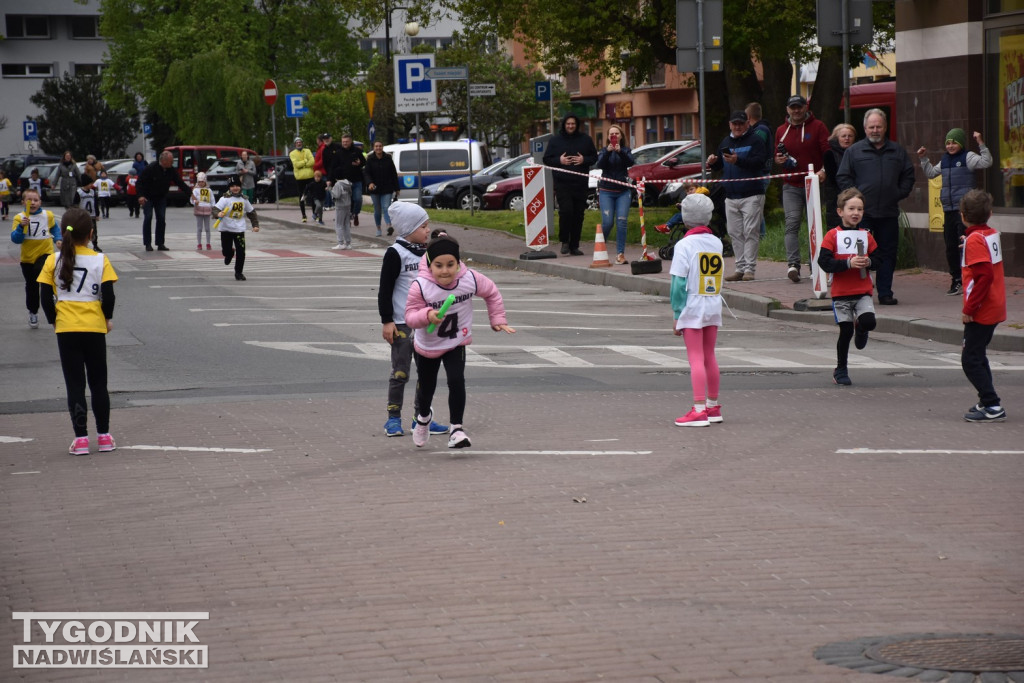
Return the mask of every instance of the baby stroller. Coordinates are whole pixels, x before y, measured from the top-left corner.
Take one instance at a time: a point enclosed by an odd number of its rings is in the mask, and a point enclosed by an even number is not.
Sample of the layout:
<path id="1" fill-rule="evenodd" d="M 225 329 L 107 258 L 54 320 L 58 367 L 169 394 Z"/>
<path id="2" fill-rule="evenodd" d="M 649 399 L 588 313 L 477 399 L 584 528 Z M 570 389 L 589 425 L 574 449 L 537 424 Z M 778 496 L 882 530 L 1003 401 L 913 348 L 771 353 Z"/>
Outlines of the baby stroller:
<path id="1" fill-rule="evenodd" d="M 733 256 L 732 245 L 725 228 L 724 191 L 721 184 L 711 184 L 709 194 L 714 204 L 714 212 L 709 226 L 714 234 L 723 240 L 723 256 Z M 677 212 L 667 223 L 655 226 L 656 231 L 669 235 L 669 242 L 658 250 L 659 258 L 670 262 L 673 256 L 674 246 L 686 233 L 686 226 L 682 222 L 681 213 Z"/>
<path id="2" fill-rule="evenodd" d="M 272 166 L 271 169 L 261 178 L 256 183 L 254 196 L 256 204 L 263 203 L 272 203 L 276 200 L 275 191 L 276 170 Z"/>

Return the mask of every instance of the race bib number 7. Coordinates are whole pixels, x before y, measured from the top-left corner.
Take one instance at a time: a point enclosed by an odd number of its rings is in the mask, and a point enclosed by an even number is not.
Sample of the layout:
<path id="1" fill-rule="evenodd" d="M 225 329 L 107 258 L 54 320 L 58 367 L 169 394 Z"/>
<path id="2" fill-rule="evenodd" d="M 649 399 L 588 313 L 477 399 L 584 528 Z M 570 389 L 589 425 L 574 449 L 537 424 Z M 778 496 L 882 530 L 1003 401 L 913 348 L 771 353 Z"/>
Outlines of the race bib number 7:
<path id="1" fill-rule="evenodd" d="M 721 254 L 712 252 L 702 252 L 698 254 L 699 274 L 698 289 L 697 294 L 707 296 L 712 296 L 720 294 L 721 290 L 723 273 L 723 260 Z"/>

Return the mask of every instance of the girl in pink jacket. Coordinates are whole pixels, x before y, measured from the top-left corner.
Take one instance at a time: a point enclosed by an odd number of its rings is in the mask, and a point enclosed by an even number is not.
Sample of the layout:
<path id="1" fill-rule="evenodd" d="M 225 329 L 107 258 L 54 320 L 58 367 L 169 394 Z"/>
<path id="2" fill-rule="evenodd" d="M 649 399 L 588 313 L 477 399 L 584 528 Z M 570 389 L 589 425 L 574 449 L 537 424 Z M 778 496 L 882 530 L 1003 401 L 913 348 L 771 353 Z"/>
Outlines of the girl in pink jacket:
<path id="1" fill-rule="evenodd" d="M 448 382 L 450 421 L 449 448 L 464 448 L 472 445 L 462 425 L 466 399 L 465 379 L 466 347 L 472 342 L 473 295 L 485 299 L 492 330 L 511 333 L 516 331 L 507 324 L 501 294 L 493 281 L 477 271 L 466 267 L 460 262 L 458 241 L 443 234 L 429 243 L 417 277 L 410 287 L 405 314 L 405 323 L 414 329 L 414 353 L 418 378 L 415 405 L 427 408 L 426 415 L 417 415 L 412 437 L 415 444 L 419 448 L 426 444 L 433 415 L 431 407 L 440 365 L 444 365 Z M 451 301 L 443 315 L 438 314 L 450 297 Z"/>

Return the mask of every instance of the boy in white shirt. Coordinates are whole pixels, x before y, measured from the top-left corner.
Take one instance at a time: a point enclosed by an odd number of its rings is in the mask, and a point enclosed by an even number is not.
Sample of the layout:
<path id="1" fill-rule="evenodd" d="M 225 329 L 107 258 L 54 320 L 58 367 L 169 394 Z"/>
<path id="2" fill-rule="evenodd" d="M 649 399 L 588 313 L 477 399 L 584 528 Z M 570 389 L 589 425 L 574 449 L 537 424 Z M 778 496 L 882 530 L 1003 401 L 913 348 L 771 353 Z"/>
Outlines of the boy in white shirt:
<path id="1" fill-rule="evenodd" d="M 259 232 L 259 223 L 257 214 L 248 200 L 241 192 L 241 182 L 238 176 L 231 176 L 228 181 L 229 193 L 223 196 L 216 204 L 222 249 L 225 264 L 229 265 L 235 258 L 235 279 L 243 282 L 247 279 L 243 273 L 245 257 L 245 217 L 249 218 L 254 232 Z"/>

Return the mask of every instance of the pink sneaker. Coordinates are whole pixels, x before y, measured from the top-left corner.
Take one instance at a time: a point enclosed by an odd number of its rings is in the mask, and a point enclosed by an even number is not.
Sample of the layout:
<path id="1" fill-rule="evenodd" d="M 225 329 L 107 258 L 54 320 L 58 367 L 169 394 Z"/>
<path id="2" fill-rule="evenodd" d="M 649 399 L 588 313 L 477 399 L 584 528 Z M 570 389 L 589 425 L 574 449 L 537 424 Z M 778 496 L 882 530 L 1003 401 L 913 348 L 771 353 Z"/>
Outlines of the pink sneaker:
<path id="1" fill-rule="evenodd" d="M 202 244 L 197 244 L 197 245 L 196 249 L 200 251 L 202 250 Z"/>
<path id="2" fill-rule="evenodd" d="M 707 406 L 706 409 L 709 423 L 722 423 L 723 419 L 720 404 L 715 406 Z"/>
<path id="3" fill-rule="evenodd" d="M 212 248 L 211 244 L 207 243 L 206 248 L 206 250 L 211 250 Z"/>
<path id="4" fill-rule="evenodd" d="M 416 416 L 412 435 L 415 446 L 420 447 L 424 446 L 427 442 L 429 437 L 429 429 L 432 419 L 432 411 L 424 420 L 420 416 Z"/>
<path id="5" fill-rule="evenodd" d="M 89 441 L 88 437 L 77 437 L 71 444 L 69 448 L 69 454 L 76 455 L 89 455 Z"/>
<path id="6" fill-rule="evenodd" d="M 116 450 L 116 444 L 111 434 L 107 433 L 103 434 L 99 434 L 97 438 L 99 452 L 110 452 Z"/>
<path id="7" fill-rule="evenodd" d="M 705 427 L 710 425 L 707 411 L 697 412 L 695 408 L 693 408 L 685 415 L 680 417 L 675 420 L 675 425 L 682 427 Z"/>

